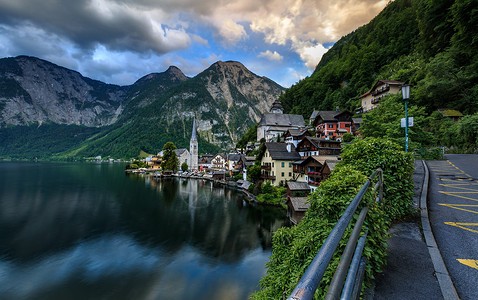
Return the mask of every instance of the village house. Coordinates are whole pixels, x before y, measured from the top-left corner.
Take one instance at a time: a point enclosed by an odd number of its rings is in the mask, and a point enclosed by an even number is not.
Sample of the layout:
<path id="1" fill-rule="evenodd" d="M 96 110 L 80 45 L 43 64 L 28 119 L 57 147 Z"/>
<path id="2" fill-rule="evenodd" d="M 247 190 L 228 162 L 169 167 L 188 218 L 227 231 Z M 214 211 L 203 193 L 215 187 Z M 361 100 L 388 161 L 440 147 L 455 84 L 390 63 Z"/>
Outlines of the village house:
<path id="1" fill-rule="evenodd" d="M 360 135 L 360 131 L 359 130 L 362 124 L 363 120 L 362 118 L 352 118 L 352 134 L 355 136 Z"/>
<path id="2" fill-rule="evenodd" d="M 263 138 L 268 142 L 277 141 L 278 137 L 285 134 L 289 129 L 305 129 L 305 123 L 304 119 L 302 115 L 284 114 L 282 105 L 279 101 L 275 101 L 272 106 L 269 113 L 263 114 L 257 128 L 257 141 L 259 141 Z"/>
<path id="3" fill-rule="evenodd" d="M 241 162 L 243 157 L 245 157 L 245 155 L 244 154 L 240 154 L 234 153 L 236 154 L 227 154 L 227 171 L 228 169 L 231 173 L 234 172 L 241 172 L 242 170 L 242 164 Z"/>
<path id="4" fill-rule="evenodd" d="M 226 153 L 217 153 L 211 160 L 211 169 L 216 170 L 226 170 L 228 166 L 227 161 L 227 157 Z"/>
<path id="5" fill-rule="evenodd" d="M 150 168 L 154 170 L 158 170 L 161 169 L 161 163 L 163 162 L 161 156 L 157 155 L 154 155 L 147 158 L 146 157 L 146 162 Z"/>
<path id="6" fill-rule="evenodd" d="M 378 80 L 374 85 L 371 90 L 370 90 L 359 97 L 361 101 L 361 107 L 357 108 L 357 113 L 363 113 L 372 110 L 379 105 L 380 100 L 384 97 L 390 94 L 396 94 L 401 92 L 401 87 L 405 82 L 390 80 Z"/>
<path id="7" fill-rule="evenodd" d="M 211 161 L 214 156 L 215 155 L 209 154 L 205 154 L 198 157 L 198 169 L 203 172 L 208 170 L 211 169 Z"/>
<path id="8" fill-rule="evenodd" d="M 339 156 L 330 155 L 326 155 L 322 156 L 310 156 L 303 160 L 294 163 L 293 168 L 294 180 L 307 183 L 311 189 L 315 189 L 318 185 L 319 187 L 321 181 L 325 180 L 329 176 L 335 165 L 339 160 Z"/>
<path id="9" fill-rule="evenodd" d="M 306 211 L 310 208 L 310 204 L 307 199 L 307 197 L 289 197 L 288 196 L 286 206 L 287 204 L 287 215 L 291 222 L 295 224 L 296 226 L 302 220 L 305 215 Z"/>
<path id="10" fill-rule="evenodd" d="M 262 154 L 261 163 L 261 178 L 271 181 L 272 185 L 277 186 L 281 184 L 285 185 L 286 181 L 293 179 L 293 170 L 292 163 L 295 161 L 300 160 L 299 154 L 295 151 L 295 147 L 291 144 L 279 143 L 266 143 Z"/>
<path id="11" fill-rule="evenodd" d="M 327 139 L 337 139 L 341 140 L 344 133 L 352 133 L 352 113 L 345 111 L 318 111 L 314 120 L 313 124 L 315 128 L 317 137 Z"/>
<path id="12" fill-rule="evenodd" d="M 298 224 L 304 216 L 306 211 L 310 206 L 307 200 L 307 196 L 309 195 L 310 191 L 308 184 L 304 182 L 289 181 L 286 183 L 287 193 L 287 202 L 288 212 L 287 214 L 289 218 L 294 224 Z"/>
<path id="13" fill-rule="evenodd" d="M 288 129 L 284 135 L 285 141 L 287 143 L 292 143 L 296 148 L 298 144 L 298 143 L 302 141 L 306 136 L 312 137 L 312 134 L 306 129 Z"/>
<path id="14" fill-rule="evenodd" d="M 331 160 L 325 160 L 324 163 L 324 167 L 323 167 L 321 172 L 322 174 L 322 180 L 324 180 L 328 179 L 330 175 L 333 171 L 334 170 L 336 165 L 339 161 L 334 159 L 329 159 Z"/>
<path id="15" fill-rule="evenodd" d="M 306 158 L 309 156 L 338 155 L 339 155 L 341 150 L 341 141 L 323 139 L 323 138 L 310 137 L 306 136 L 302 141 L 298 143 L 296 150 L 302 158 Z"/>

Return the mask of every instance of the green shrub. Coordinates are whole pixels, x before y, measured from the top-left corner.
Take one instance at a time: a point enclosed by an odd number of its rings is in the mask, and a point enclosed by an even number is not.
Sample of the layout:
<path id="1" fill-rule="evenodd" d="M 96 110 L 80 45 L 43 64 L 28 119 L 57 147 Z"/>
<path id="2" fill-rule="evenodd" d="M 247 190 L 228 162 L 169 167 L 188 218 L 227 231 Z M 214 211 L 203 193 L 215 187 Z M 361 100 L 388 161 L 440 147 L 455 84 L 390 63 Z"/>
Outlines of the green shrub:
<path id="1" fill-rule="evenodd" d="M 344 164 L 352 166 L 357 170 L 368 176 L 378 168 L 383 169 L 384 183 L 384 197 L 386 214 L 391 220 L 401 218 L 412 213 L 413 209 L 413 203 L 412 199 L 414 191 L 414 185 L 412 177 L 414 170 L 414 159 L 412 153 L 405 153 L 400 145 L 384 139 L 378 138 L 367 138 L 362 140 L 357 140 L 353 143 L 345 146 L 341 154 L 342 160 L 339 165 Z"/>
<path id="2" fill-rule="evenodd" d="M 277 187 L 273 186 L 270 181 L 266 181 L 261 187 L 261 195 L 260 193 L 257 197 L 257 201 L 269 204 L 285 206 L 284 202 L 285 198 L 284 196 L 286 191 L 286 188 L 281 186 Z"/>
<path id="3" fill-rule="evenodd" d="M 283 295 L 290 295 L 290 294 L 324 242 L 336 223 L 351 201 L 366 180 L 366 176 L 348 166 L 344 166 L 335 171 L 332 176 L 321 185 L 309 198 L 311 205 L 304 218 L 297 226 L 279 229 L 273 236 L 273 253 L 270 260 L 267 264 L 268 270 L 267 274 L 261 281 L 261 290 L 252 295 L 252 299 L 281 299 Z M 366 271 L 369 277 L 382 266 L 385 253 L 385 241 L 387 236 L 381 204 L 374 201 L 371 192 L 368 191 L 354 218 L 356 218 L 360 210 L 367 202 L 370 206 L 370 211 L 365 222 L 367 226 L 371 227 L 366 248 L 364 254 L 370 261 Z M 340 244 L 335 256 L 327 270 L 321 283 L 315 295 L 315 299 L 323 299 L 326 292 L 326 288 L 329 284 L 352 229 L 350 225 L 343 239 Z"/>

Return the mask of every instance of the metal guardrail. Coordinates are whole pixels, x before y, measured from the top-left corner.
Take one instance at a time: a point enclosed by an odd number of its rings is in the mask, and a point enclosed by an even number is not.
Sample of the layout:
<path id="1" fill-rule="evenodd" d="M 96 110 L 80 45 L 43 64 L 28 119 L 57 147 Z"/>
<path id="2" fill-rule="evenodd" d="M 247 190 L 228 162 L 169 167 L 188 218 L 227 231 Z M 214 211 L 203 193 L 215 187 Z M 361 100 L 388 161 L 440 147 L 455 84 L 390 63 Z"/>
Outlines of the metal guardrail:
<path id="1" fill-rule="evenodd" d="M 375 191 L 378 191 L 377 201 L 383 201 L 383 173 L 381 169 L 377 169 L 369 178 L 356 195 L 335 226 L 287 300 L 305 300 L 312 299 L 319 284 L 351 220 L 364 195 L 372 183 L 372 180 L 378 175 L 378 181 L 374 187 Z M 329 300 L 334 299 L 356 299 L 359 295 L 366 263 L 366 259 L 361 257 L 368 231 L 367 227 L 361 236 L 363 224 L 368 210 L 368 206 L 362 209 L 353 230 L 332 280 L 329 286 L 325 299 Z"/>

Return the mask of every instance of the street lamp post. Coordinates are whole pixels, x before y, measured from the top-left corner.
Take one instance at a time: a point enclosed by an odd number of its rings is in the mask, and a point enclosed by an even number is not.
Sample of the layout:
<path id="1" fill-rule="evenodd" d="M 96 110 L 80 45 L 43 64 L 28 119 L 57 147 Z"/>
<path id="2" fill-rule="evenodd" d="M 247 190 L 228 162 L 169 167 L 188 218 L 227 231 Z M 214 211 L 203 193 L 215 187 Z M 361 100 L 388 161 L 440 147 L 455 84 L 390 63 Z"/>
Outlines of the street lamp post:
<path id="1" fill-rule="evenodd" d="M 407 105 L 407 101 L 410 97 L 410 86 L 409 84 L 405 84 L 401 86 L 402 93 L 402 97 L 405 101 L 405 152 L 408 152 L 408 124 Z"/>

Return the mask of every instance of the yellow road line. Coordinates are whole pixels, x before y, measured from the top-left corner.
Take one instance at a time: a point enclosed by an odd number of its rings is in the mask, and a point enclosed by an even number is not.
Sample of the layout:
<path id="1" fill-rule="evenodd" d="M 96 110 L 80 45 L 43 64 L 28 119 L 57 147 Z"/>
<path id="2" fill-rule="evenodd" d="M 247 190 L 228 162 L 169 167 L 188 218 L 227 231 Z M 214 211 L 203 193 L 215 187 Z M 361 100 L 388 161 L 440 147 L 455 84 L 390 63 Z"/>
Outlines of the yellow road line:
<path id="1" fill-rule="evenodd" d="M 474 191 L 478 193 L 478 189 L 476 189 L 460 187 L 454 186 L 457 185 L 463 185 L 468 186 L 468 184 L 439 184 L 439 185 L 452 188 L 460 189 L 465 190 Z"/>
<path id="2" fill-rule="evenodd" d="M 455 204 L 451 204 L 439 203 L 439 205 L 440 205 L 452 208 L 469 212 L 478 214 L 478 205 L 471 205 Z M 476 211 L 463 208 L 460 207 L 472 207 L 476 208 Z"/>
<path id="3" fill-rule="evenodd" d="M 457 259 L 457 261 L 465 265 L 473 268 L 478 270 L 478 260 L 468 259 Z"/>
<path id="4" fill-rule="evenodd" d="M 477 226 L 478 228 L 478 223 L 466 223 L 448 222 L 444 222 L 444 224 L 461 228 L 462 229 L 476 233 L 478 233 L 478 230 L 475 230 L 470 228 L 464 227 L 467 226 Z"/>
<path id="5" fill-rule="evenodd" d="M 476 201 L 478 201 L 478 199 L 471 198 L 463 196 L 457 195 L 456 196 L 453 192 L 449 192 L 439 191 L 439 193 L 441 193 L 451 196 L 453 196 L 466 199 Z"/>

